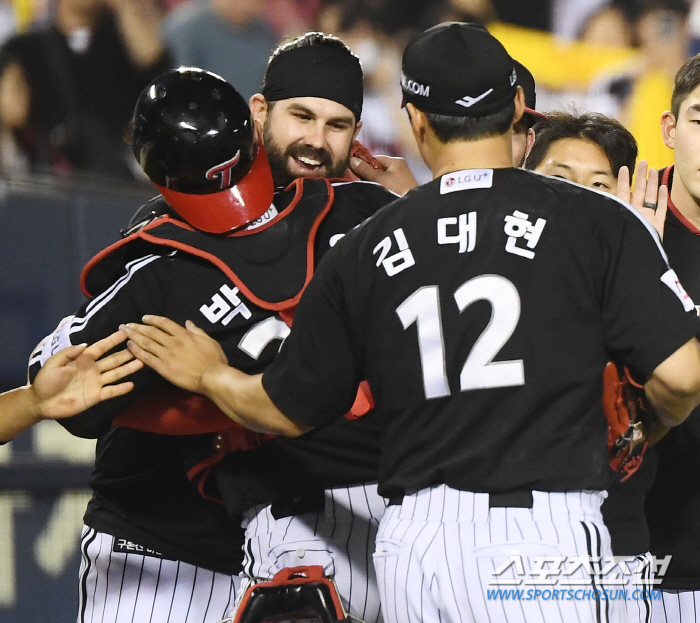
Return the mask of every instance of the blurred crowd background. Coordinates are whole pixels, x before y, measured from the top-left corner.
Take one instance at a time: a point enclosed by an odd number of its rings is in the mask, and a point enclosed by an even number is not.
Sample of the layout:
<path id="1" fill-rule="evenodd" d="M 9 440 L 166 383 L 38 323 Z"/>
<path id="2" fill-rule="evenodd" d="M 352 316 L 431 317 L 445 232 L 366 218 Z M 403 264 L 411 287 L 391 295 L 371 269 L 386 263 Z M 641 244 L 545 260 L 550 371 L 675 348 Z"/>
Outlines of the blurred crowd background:
<path id="1" fill-rule="evenodd" d="M 429 175 L 418 159 L 400 103 L 399 78 L 401 52 L 407 40 L 417 32 L 444 20 L 480 21 L 502 41 L 513 57 L 528 66 L 537 81 L 538 110 L 600 111 L 619 119 L 637 137 L 641 156 L 658 168 L 671 163 L 671 153 L 660 140 L 659 117 L 669 106 L 673 76 L 686 58 L 700 51 L 700 0 L 387 0 L 0 0 L 0 178 L 40 175 L 64 180 L 82 176 L 93 180 L 104 176 L 129 183 L 143 183 L 124 136 L 136 97 L 146 83 L 165 68 L 183 65 L 199 66 L 224 76 L 247 97 L 258 91 L 269 54 L 279 42 L 311 29 L 339 35 L 360 57 L 365 73 L 365 105 L 360 140 L 375 153 L 406 156 L 420 182 Z"/>

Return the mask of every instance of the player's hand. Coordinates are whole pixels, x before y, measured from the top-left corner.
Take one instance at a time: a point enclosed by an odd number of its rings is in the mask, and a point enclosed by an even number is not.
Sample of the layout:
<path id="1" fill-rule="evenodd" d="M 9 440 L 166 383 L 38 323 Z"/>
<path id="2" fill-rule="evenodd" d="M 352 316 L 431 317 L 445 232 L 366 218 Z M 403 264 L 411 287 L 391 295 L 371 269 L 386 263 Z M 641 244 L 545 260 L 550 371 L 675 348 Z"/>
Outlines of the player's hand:
<path id="1" fill-rule="evenodd" d="M 132 382 L 113 384 L 143 367 L 143 364 L 132 356 L 126 349 L 101 359 L 103 355 L 126 339 L 126 334 L 122 331 L 118 331 L 90 346 L 84 344 L 65 348 L 48 359 L 30 387 L 38 418 L 61 418 L 75 415 L 100 402 L 129 392 L 134 387 Z"/>
<path id="2" fill-rule="evenodd" d="M 637 166 L 634 190 L 630 189 L 630 172 L 627 166 L 621 167 L 618 176 L 617 197 L 632 204 L 652 225 L 663 239 L 665 221 L 668 202 L 668 188 L 664 185 L 658 186 L 658 171 L 654 168 L 649 168 L 646 160 L 640 160 Z"/>
<path id="3" fill-rule="evenodd" d="M 401 195 L 418 185 L 407 163 L 403 158 L 384 156 L 381 155 L 373 157 L 384 167 L 384 170 L 378 170 L 369 163 L 362 159 L 355 156 L 351 157 L 349 162 L 350 168 L 355 175 L 362 180 L 370 181 L 378 183 L 389 190 Z"/>
<path id="4" fill-rule="evenodd" d="M 204 394 L 203 376 L 221 365 L 227 365 L 227 359 L 219 344 L 190 321 L 183 327 L 169 319 L 160 316 L 146 315 L 143 319 L 144 324 L 129 324 L 124 327 L 129 339 L 128 347 L 132 354 L 170 382 L 186 390 Z"/>

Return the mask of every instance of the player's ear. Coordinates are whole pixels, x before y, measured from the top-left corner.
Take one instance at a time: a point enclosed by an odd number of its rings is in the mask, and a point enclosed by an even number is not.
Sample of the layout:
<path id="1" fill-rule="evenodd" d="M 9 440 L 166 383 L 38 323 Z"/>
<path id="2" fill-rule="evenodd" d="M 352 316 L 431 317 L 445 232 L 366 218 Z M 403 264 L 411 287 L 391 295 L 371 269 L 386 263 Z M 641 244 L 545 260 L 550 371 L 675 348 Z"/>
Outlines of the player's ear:
<path id="1" fill-rule="evenodd" d="M 662 115 L 660 119 L 662 139 L 665 145 L 671 149 L 674 149 L 675 145 L 676 119 L 671 111 L 665 111 Z"/>
<path id="2" fill-rule="evenodd" d="M 264 125 L 268 111 L 268 103 L 262 94 L 256 93 L 249 99 L 249 105 L 254 120 Z"/>
<path id="3" fill-rule="evenodd" d="M 358 121 L 355 126 L 355 128 L 353 136 L 353 141 L 356 139 L 359 133 L 362 126 L 362 121 Z"/>
<path id="4" fill-rule="evenodd" d="M 515 105 L 515 111 L 513 119 L 513 126 L 522 118 L 525 108 L 525 100 L 524 91 L 522 86 L 518 85 L 516 89 L 516 94 L 514 99 Z"/>
<path id="5" fill-rule="evenodd" d="M 423 112 L 419 110 L 411 103 L 406 103 L 406 109 L 415 139 L 419 144 L 424 142 L 426 132 L 427 120 Z"/>
<path id="6" fill-rule="evenodd" d="M 525 157 L 526 159 L 533 146 L 536 137 L 535 132 L 533 128 L 528 128 L 526 143 Z"/>

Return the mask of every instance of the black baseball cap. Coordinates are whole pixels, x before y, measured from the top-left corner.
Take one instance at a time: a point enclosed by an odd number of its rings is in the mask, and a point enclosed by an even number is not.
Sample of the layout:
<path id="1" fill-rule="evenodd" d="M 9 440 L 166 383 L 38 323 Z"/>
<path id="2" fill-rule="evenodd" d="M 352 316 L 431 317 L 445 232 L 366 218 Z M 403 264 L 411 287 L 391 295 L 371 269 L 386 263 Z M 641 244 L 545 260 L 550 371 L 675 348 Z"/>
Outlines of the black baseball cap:
<path id="1" fill-rule="evenodd" d="M 409 43 L 403 54 L 401 84 L 405 102 L 411 102 L 421 111 L 454 116 L 479 117 L 495 113 L 506 107 L 515 97 L 517 86 L 514 62 L 501 43 L 479 24 L 459 22 L 446 22 L 433 27 L 420 34 Z"/>
<path id="2" fill-rule="evenodd" d="M 527 123 L 528 127 L 533 127 L 539 120 L 547 118 L 546 114 L 536 111 L 536 87 L 534 78 L 531 72 L 521 63 L 514 59 L 514 63 L 517 76 L 517 84 L 523 88 L 525 101 L 525 108 L 523 117 Z"/>

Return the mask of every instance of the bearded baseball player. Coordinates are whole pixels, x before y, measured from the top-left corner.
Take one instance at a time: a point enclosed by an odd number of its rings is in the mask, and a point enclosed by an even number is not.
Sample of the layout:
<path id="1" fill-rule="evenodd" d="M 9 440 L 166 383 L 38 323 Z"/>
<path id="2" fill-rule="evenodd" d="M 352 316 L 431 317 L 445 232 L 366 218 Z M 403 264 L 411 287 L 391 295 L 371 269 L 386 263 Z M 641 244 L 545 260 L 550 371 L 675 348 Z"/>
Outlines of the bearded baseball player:
<path id="1" fill-rule="evenodd" d="M 189 462 L 207 466 L 207 473 L 232 517 L 242 517 L 246 533 L 243 576 L 251 582 L 270 579 L 283 568 L 319 564 L 336 583 L 344 608 L 353 616 L 368 623 L 380 620 L 380 601 L 371 558 L 378 525 L 387 503 L 376 493 L 379 464 L 379 414 L 372 413 L 356 421 L 344 419 L 300 439 L 270 441 L 248 452 L 231 452 L 211 468 L 211 457 L 204 454 Z M 339 39 L 320 33 L 309 33 L 280 47 L 271 57 L 261 93 L 249 100 L 254 117 L 263 129 L 264 142 L 276 185 L 283 188 L 299 177 L 344 178 L 352 142 L 359 130 L 362 105 L 362 71 L 358 60 Z M 314 246 L 319 257 L 348 230 L 397 196 L 370 182 L 335 182 L 331 186 L 335 198 L 331 212 L 319 232 Z M 287 324 L 293 310 L 289 305 L 280 315 L 271 310 L 241 325 L 238 350 L 227 355 L 232 365 L 254 372 L 265 369 L 289 331 Z M 395 188 L 403 173 L 398 159 L 381 159 L 388 169 L 382 172 L 382 182 Z M 281 298 L 287 289 L 280 275 L 266 287 Z M 295 238 L 306 246 L 306 235 L 298 231 Z M 294 68 L 306 66 L 314 70 L 301 74 Z M 196 322 L 209 334 L 209 323 Z M 325 188 L 325 181 L 317 180 L 316 187 Z M 293 255 L 284 260 L 292 267 Z"/>
<path id="2" fill-rule="evenodd" d="M 662 426 L 676 426 L 700 401 L 700 348 L 695 338 L 700 326 L 692 302 L 680 285 L 651 226 L 627 204 L 579 186 L 512 167 L 512 128 L 524 111 L 524 100 L 506 50 L 483 28 L 463 23 L 446 23 L 425 31 L 411 42 L 404 53 L 402 87 L 416 142 L 435 179 L 391 204 L 342 239 L 325 257 L 297 308 L 294 326 L 278 357 L 263 375 L 248 376 L 220 362 L 208 337 L 163 318 L 146 317 L 150 326 L 128 326 L 132 352 L 170 380 L 211 397 L 230 417 L 254 430 L 294 436 L 331 422 L 350 410 L 360 381 L 367 378 L 382 416 L 380 492 L 392 501 L 381 522 L 374 556 L 385 621 L 620 621 L 624 615 L 617 603 L 604 599 L 599 556 L 611 556 L 609 537 L 599 512 L 608 475 L 607 428 L 601 405 L 602 370 L 612 355 L 641 375 Z M 525 575 L 540 591 L 544 582 L 542 556 L 568 560 L 568 578 L 585 587 L 580 596 L 526 593 L 522 600 L 489 599 L 490 582 L 516 582 Z"/>

